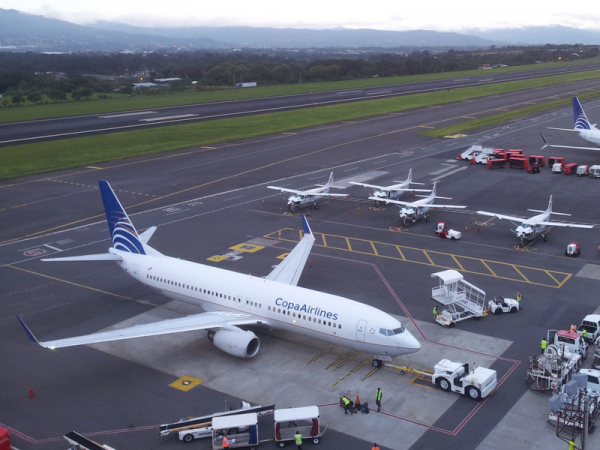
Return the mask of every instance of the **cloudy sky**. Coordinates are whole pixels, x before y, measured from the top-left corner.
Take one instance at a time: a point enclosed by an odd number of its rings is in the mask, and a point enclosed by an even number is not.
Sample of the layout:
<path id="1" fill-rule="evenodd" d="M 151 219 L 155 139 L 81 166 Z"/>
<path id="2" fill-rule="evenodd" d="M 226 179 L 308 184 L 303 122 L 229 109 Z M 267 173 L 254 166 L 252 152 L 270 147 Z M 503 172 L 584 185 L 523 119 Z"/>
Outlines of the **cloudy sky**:
<path id="1" fill-rule="evenodd" d="M 396 30 L 427 29 L 442 31 L 457 31 L 476 28 L 481 29 L 510 28 L 528 26 L 561 25 L 591 29 L 600 29 L 600 9 L 598 0 L 579 0 L 576 5 L 564 0 L 504 0 L 495 2 L 480 0 L 431 0 L 427 1 L 401 0 L 372 0 L 368 1 L 344 0 L 304 0 L 298 1 L 266 0 L 231 0 L 216 2 L 209 0 L 159 0 L 134 1 L 112 0 L 93 1 L 65 0 L 0 0 L 0 8 L 18 10 L 87 25 L 97 20 L 107 20 L 142 26 L 259 26 L 321 29 L 339 27 Z"/>

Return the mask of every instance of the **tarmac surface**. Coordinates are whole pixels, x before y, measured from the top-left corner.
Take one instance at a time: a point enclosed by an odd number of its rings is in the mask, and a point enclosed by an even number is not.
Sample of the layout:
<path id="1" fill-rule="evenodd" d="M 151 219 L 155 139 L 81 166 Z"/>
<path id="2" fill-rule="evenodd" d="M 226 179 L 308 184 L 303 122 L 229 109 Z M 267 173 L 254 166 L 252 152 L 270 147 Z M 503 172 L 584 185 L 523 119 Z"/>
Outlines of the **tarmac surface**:
<path id="1" fill-rule="evenodd" d="M 322 422 L 331 424 L 321 443 L 332 449 L 369 448 L 374 440 L 384 448 L 425 449 L 565 448 L 546 421 L 548 397 L 532 392 L 523 381 L 528 362 L 548 329 L 565 328 L 598 309 L 597 293 L 600 271 L 597 232 L 600 220 L 594 179 L 554 174 L 545 166 L 539 175 L 512 169 L 497 170 L 456 160 L 456 155 L 474 142 L 499 148 L 522 148 L 527 155 L 561 156 L 581 164 L 596 164 L 599 156 L 592 151 L 540 149 L 539 131 L 560 144 L 582 145 L 573 135 L 545 129 L 549 127 L 572 127 L 572 111 L 566 108 L 456 139 L 433 139 L 417 135 L 426 128 L 449 125 L 464 116 L 479 117 L 551 96 L 566 97 L 599 87 L 592 82 L 582 82 L 308 129 L 299 132 L 222 144 L 0 183 L 0 212 L 4 226 L 0 232 L 0 357 L 5 363 L 0 375 L 0 425 L 12 429 L 13 445 L 20 450 L 67 448 L 60 436 L 74 429 L 114 448 L 175 448 L 182 445 L 175 436 L 160 438 L 157 425 L 221 410 L 244 399 L 255 404 L 275 403 L 279 407 L 321 404 Z M 364 302 L 397 316 L 421 343 L 422 351 L 394 361 L 395 365 L 430 371 L 442 357 L 497 369 L 500 386 L 491 398 L 479 403 L 437 389 L 418 376 L 387 367 L 374 371 L 369 356 L 283 332 L 258 331 L 263 348 L 254 359 L 240 360 L 219 351 L 199 332 L 48 351 L 30 342 L 13 315 L 20 314 L 40 340 L 56 339 L 198 312 L 188 305 L 173 302 L 140 284 L 111 263 L 42 263 L 40 257 L 104 253 L 110 245 L 96 179 L 109 180 L 138 230 L 159 226 L 150 244 L 167 255 L 263 277 L 299 239 L 300 217 L 286 215 L 285 195 L 265 189 L 268 184 L 302 189 L 327 180 L 330 170 L 349 199 L 323 200 L 318 210 L 309 208 L 309 220 L 317 240 L 299 285 Z M 452 330 L 432 323 L 431 274 L 449 268 L 460 270 L 467 280 L 494 296 L 523 294 L 523 311 L 461 322 Z M 412 167 L 414 181 L 430 184 L 438 180 L 438 195 L 453 199 L 440 201 L 468 207 L 464 210 L 430 212 L 430 219 L 402 227 L 396 206 L 374 209 L 367 189 L 347 184 L 353 179 L 383 186 L 404 178 Z M 595 225 L 593 230 L 557 228 L 518 251 L 511 223 L 475 215 L 478 210 L 528 217 L 527 209 L 545 209 L 550 195 L 554 195 L 554 211 L 573 215 L 556 219 Z M 350 392 L 373 405 L 376 387 L 384 390 L 383 412 L 345 416 L 337 404 L 340 392 Z M 438 220 L 463 233 L 460 241 L 442 240 L 432 232 Z M 583 251 L 579 258 L 564 257 L 565 246 L 575 240 Z M 582 104 L 593 123 L 600 114 L 600 101 Z M 261 421 L 260 439 L 272 437 L 271 415 Z M 200 383 L 187 391 L 180 390 L 183 375 Z M 209 439 L 191 445 L 209 449 Z"/>
<path id="2" fill-rule="evenodd" d="M 600 64 L 585 65 L 493 74 L 487 74 L 471 77 L 459 77 L 450 79 L 332 91 L 218 102 L 98 114 L 36 120 L 0 124 L 0 146 L 17 145 L 22 143 L 64 139 L 83 135 L 109 133 L 177 124 L 275 112 L 383 98 L 430 92 L 441 89 L 477 86 L 598 69 Z"/>

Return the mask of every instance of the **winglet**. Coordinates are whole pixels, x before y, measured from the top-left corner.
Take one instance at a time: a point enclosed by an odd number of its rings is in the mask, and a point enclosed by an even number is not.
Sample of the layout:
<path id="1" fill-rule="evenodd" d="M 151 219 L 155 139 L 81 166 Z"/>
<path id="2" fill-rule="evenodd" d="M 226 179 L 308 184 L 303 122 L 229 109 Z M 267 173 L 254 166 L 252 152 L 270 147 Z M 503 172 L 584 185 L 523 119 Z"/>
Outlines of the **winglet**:
<path id="1" fill-rule="evenodd" d="M 540 149 L 543 149 L 549 146 L 548 142 L 547 141 L 541 132 L 540 134 L 541 136 L 545 145 Z"/>
<path id="2" fill-rule="evenodd" d="M 305 215 L 303 213 L 302 216 L 303 226 L 304 234 L 307 235 L 312 235 L 312 232 L 308 223 Z"/>
<path id="3" fill-rule="evenodd" d="M 40 344 L 39 341 L 38 341 L 30 330 L 20 317 L 18 314 L 17 316 L 16 316 L 23 328 L 27 334 L 30 340 L 38 344 Z"/>

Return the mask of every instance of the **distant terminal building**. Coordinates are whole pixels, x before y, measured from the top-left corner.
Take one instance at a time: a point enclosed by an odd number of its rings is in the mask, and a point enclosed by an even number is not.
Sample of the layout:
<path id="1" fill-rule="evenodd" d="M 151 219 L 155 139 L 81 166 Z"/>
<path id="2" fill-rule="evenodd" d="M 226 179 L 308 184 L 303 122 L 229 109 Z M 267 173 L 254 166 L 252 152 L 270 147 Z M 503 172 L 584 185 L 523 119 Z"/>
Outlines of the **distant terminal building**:
<path id="1" fill-rule="evenodd" d="M 147 88 L 151 88 L 158 87 L 159 85 L 155 83 L 149 82 L 143 82 L 141 83 L 132 83 L 134 89 L 140 88 L 142 87 Z"/>

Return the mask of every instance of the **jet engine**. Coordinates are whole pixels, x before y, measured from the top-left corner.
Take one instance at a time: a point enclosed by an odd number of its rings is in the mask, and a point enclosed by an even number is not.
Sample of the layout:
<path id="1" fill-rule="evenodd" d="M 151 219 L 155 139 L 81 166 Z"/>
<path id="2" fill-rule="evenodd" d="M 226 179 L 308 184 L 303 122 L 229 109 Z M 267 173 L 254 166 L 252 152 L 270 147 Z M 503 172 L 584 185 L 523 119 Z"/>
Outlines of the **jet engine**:
<path id="1" fill-rule="evenodd" d="M 260 340 L 255 334 L 250 331 L 245 331 L 234 327 L 225 329 L 224 327 L 215 332 L 209 332 L 209 339 L 213 341 L 214 345 L 221 350 L 229 354 L 237 357 L 248 358 L 256 355 L 260 347 Z"/>

